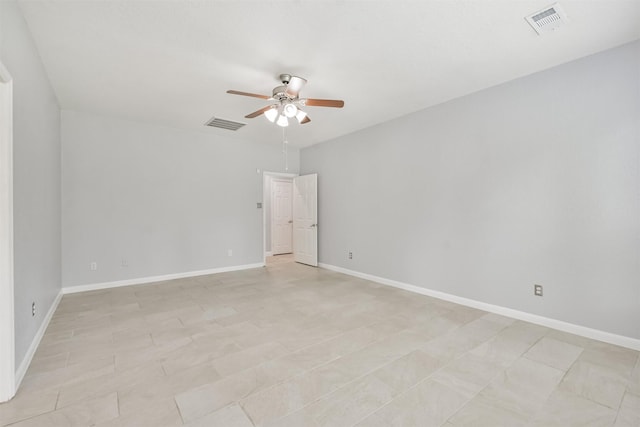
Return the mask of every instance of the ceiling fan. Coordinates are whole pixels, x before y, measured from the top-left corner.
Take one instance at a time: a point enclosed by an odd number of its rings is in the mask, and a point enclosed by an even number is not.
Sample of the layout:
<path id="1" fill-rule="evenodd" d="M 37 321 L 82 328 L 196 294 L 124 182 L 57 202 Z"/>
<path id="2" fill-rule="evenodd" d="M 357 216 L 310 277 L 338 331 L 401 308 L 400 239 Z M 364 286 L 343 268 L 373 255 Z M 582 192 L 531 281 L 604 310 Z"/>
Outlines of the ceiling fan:
<path id="1" fill-rule="evenodd" d="M 259 98 L 275 102 L 267 106 L 245 116 L 245 118 L 255 118 L 262 114 L 271 122 L 283 127 L 288 126 L 289 119 L 296 118 L 301 125 L 311 121 L 306 112 L 301 109 L 301 107 L 312 106 L 342 108 L 345 102 L 341 100 L 336 100 L 305 98 L 300 98 L 298 94 L 307 81 L 301 77 L 293 76 L 289 74 L 280 74 L 280 80 L 283 84 L 274 88 L 271 96 L 257 94 L 233 90 L 228 90 L 227 93 L 232 94 Z"/>

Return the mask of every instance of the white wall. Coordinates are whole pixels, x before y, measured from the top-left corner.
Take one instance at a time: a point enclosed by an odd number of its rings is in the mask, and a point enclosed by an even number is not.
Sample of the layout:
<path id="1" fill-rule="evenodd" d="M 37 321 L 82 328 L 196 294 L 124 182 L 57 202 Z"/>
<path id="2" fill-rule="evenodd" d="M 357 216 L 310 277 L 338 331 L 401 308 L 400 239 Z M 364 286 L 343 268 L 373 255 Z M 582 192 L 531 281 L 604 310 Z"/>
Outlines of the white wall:
<path id="1" fill-rule="evenodd" d="M 13 130 L 14 178 L 14 265 L 16 362 L 19 366 L 60 290 L 61 284 L 61 273 L 60 160 L 60 112 L 57 101 L 41 63 L 39 56 L 18 6 L 15 1 L 3 0 L 0 4 L 0 58 L 13 77 L 14 117 Z M 32 317 L 31 310 L 32 301 L 36 303 L 36 315 Z"/>
<path id="2" fill-rule="evenodd" d="M 638 339 L 640 336 L 640 42 L 636 42 L 471 95 L 301 151 L 301 173 L 319 173 L 319 252 L 320 262 Z M 533 297 L 533 283 L 544 285 L 544 298 Z M 347 260 L 347 251 L 353 251 L 353 260 Z"/>
<path id="3" fill-rule="evenodd" d="M 206 131 L 196 132 L 127 121 L 72 111 L 62 111 L 63 170 L 63 287 L 100 283 L 263 262 L 262 210 L 255 204 L 262 201 L 263 181 L 262 170 L 284 171 L 284 158 L 280 146 L 267 141 L 263 143 L 250 143 L 234 138 L 221 137 Z M 289 150 L 289 169 L 298 172 L 299 151 Z M 90 271 L 90 262 L 97 262 L 98 270 Z M 227 249 L 233 249 L 233 257 L 227 257 Z M 128 266 L 122 266 L 122 258 L 127 260 Z"/>

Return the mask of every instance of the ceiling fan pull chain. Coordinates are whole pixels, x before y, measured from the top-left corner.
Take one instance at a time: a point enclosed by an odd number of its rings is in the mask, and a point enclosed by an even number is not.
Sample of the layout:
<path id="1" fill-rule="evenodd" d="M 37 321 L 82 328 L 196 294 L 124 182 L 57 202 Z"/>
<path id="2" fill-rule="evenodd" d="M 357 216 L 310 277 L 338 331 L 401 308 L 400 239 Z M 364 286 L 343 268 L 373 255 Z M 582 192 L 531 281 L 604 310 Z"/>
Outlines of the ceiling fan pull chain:
<path id="1" fill-rule="evenodd" d="M 284 155 L 285 167 L 285 172 L 288 172 L 288 142 L 286 139 L 286 128 L 282 126 L 283 141 L 283 145 L 282 150 Z"/>

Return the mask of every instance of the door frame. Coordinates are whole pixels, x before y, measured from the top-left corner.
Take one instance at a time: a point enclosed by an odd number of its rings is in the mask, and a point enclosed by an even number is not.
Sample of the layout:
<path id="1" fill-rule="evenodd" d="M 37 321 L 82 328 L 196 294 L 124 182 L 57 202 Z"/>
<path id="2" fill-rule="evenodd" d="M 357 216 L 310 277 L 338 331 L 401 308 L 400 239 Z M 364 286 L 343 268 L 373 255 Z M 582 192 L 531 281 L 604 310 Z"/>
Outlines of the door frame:
<path id="1" fill-rule="evenodd" d="M 289 173 L 284 173 L 267 171 L 263 171 L 262 188 L 263 197 L 262 208 L 262 245 L 263 261 L 263 265 L 266 265 L 266 261 L 267 253 L 265 245 L 266 245 L 266 228 L 267 226 L 266 221 L 267 213 L 266 215 L 265 201 L 268 197 L 270 200 L 271 194 L 267 194 L 266 187 L 266 183 L 267 177 L 272 178 L 288 178 L 292 179 L 300 175 L 299 174 Z M 268 226 L 270 227 L 270 223 Z"/>
<path id="2" fill-rule="evenodd" d="M 8 401 L 15 395 L 16 389 L 15 362 L 14 295 L 14 269 L 13 228 L 13 81 L 11 75 L 0 61 L 0 402 Z"/>

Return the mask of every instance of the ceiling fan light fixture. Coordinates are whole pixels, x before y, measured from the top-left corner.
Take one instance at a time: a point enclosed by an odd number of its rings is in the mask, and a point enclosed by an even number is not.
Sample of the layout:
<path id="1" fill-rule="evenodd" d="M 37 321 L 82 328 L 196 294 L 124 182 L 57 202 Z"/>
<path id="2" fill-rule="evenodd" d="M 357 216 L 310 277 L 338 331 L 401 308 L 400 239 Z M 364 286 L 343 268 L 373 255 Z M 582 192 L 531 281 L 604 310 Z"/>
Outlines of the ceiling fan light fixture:
<path id="1" fill-rule="evenodd" d="M 264 115 L 269 121 L 273 123 L 276 119 L 278 115 L 278 111 L 277 108 L 270 108 L 263 113 Z"/>
<path id="2" fill-rule="evenodd" d="M 285 104 L 283 108 L 283 112 L 286 117 L 291 118 L 296 117 L 296 115 L 298 111 L 298 109 L 294 104 L 288 103 L 289 104 Z"/>
<path id="3" fill-rule="evenodd" d="M 299 123 L 301 123 L 307 115 L 307 113 L 299 109 L 298 110 L 295 116 Z"/>
<path id="4" fill-rule="evenodd" d="M 288 125 L 288 120 L 286 116 L 284 115 L 280 115 L 277 120 L 276 124 L 282 127 L 287 127 Z"/>
<path id="5" fill-rule="evenodd" d="M 306 124 L 312 121 L 306 112 L 301 110 L 301 108 L 312 107 L 325 107 L 340 108 L 344 107 L 344 100 L 330 99 L 300 98 L 299 93 L 307 82 L 306 79 L 288 74 L 280 74 L 280 80 L 283 84 L 272 89 L 272 96 L 270 96 L 234 90 L 228 90 L 227 93 L 234 95 L 238 95 L 264 99 L 272 102 L 264 107 L 245 116 L 245 118 L 253 118 L 263 115 L 272 123 L 274 123 L 281 127 L 288 127 L 291 119 L 295 118 L 300 124 Z"/>

